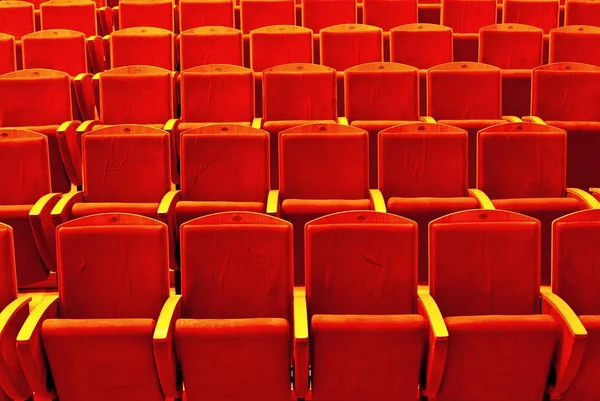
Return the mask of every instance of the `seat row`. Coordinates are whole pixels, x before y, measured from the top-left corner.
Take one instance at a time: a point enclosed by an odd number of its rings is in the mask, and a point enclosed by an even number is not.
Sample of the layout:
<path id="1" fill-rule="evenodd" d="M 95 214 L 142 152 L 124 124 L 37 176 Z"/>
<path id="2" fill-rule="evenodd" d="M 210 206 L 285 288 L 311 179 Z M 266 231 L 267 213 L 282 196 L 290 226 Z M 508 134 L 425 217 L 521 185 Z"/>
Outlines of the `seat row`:
<path id="1" fill-rule="evenodd" d="M 471 210 L 443 216 L 429 224 L 430 287 L 417 290 L 417 223 L 403 217 L 370 211 L 352 211 L 324 216 L 306 224 L 306 291 L 292 288 L 292 224 L 274 217 L 248 212 L 217 213 L 189 221 L 181 227 L 182 294 L 169 296 L 168 269 L 168 227 L 163 223 L 141 216 L 117 213 L 98 214 L 63 223 L 56 230 L 59 280 L 59 295 L 45 297 L 28 316 L 29 297 L 16 298 L 12 252 L 13 232 L 9 226 L 0 225 L 3 312 L 0 321 L 2 369 L 9 372 L 0 376 L 0 385 L 9 400 L 32 396 L 68 401 L 180 399 L 184 383 L 186 400 L 222 399 L 241 400 L 252 394 L 264 399 L 300 399 L 327 400 L 350 397 L 415 400 L 419 394 L 431 400 L 506 400 L 539 401 L 545 394 L 568 401 L 597 398 L 599 308 L 595 253 L 600 243 L 600 211 L 584 210 L 553 221 L 553 288 L 540 288 L 540 221 L 523 215 L 499 210 Z"/>

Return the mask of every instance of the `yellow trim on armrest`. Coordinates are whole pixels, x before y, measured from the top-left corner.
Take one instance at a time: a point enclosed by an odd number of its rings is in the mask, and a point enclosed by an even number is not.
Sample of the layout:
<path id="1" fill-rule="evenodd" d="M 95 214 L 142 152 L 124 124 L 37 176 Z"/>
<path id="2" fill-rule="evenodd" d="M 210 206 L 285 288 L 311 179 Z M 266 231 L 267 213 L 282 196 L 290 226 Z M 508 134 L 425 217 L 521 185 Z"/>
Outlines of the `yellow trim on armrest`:
<path id="1" fill-rule="evenodd" d="M 266 214 L 277 217 L 279 214 L 279 190 L 277 189 L 273 189 L 269 191 L 267 201 L 266 210 Z"/>
<path id="2" fill-rule="evenodd" d="M 19 311 L 26 307 L 29 308 L 29 304 L 33 298 L 30 297 L 19 297 L 14 300 L 0 312 L 0 339 L 6 334 L 7 326 Z"/>
<path id="3" fill-rule="evenodd" d="M 157 321 L 153 337 L 154 352 L 159 379 L 163 392 L 168 397 L 173 398 L 177 398 L 181 397 L 181 382 L 178 377 L 177 370 L 178 364 L 174 344 L 174 333 L 176 321 L 181 318 L 181 295 L 171 295 L 164 304 Z"/>
<path id="4" fill-rule="evenodd" d="M 157 211 L 158 219 L 163 222 L 168 223 L 167 219 L 169 215 L 176 203 L 180 200 L 181 196 L 181 190 L 171 190 L 166 194 L 161 201 Z"/>
<path id="5" fill-rule="evenodd" d="M 385 201 L 381 192 L 379 189 L 369 189 L 370 200 L 372 205 L 373 210 L 377 212 L 386 213 L 387 211 Z"/>
<path id="6" fill-rule="evenodd" d="M 309 342 L 308 315 L 304 288 L 294 288 L 294 377 L 295 379 L 294 388 L 297 398 L 306 398 L 309 387 Z"/>
<path id="7" fill-rule="evenodd" d="M 81 123 L 81 124 L 77 129 L 77 133 L 80 135 L 93 130 L 93 128 L 97 125 L 99 125 L 103 123 L 99 120 L 88 120 Z"/>
<path id="8" fill-rule="evenodd" d="M 431 123 L 435 124 L 437 123 L 435 119 L 433 117 L 427 116 L 422 116 L 421 118 L 420 116 L 420 121 L 426 123 Z"/>
<path id="9" fill-rule="evenodd" d="M 578 200 L 586 205 L 588 209 L 596 209 L 600 208 L 600 203 L 593 195 L 578 188 L 567 188 L 567 196 L 573 197 L 578 199 Z M 590 191 L 598 193 L 597 191 L 593 191 L 590 188 Z"/>
<path id="10" fill-rule="evenodd" d="M 514 123 L 518 123 L 523 122 L 521 119 L 515 116 L 502 116 L 502 119 L 508 122 Z"/>
<path id="11" fill-rule="evenodd" d="M 254 118 L 252 122 L 252 127 L 257 129 L 261 129 L 262 127 L 262 118 Z"/>
<path id="12" fill-rule="evenodd" d="M 51 217 L 53 222 L 55 226 L 59 225 L 70 220 L 71 209 L 75 203 L 83 202 L 83 194 L 82 190 L 77 192 L 71 192 L 63 195 L 61 199 L 57 203 L 51 212 Z"/>
<path id="13" fill-rule="evenodd" d="M 478 189 L 468 189 L 469 196 L 474 198 L 479 202 L 481 209 L 490 210 L 495 210 L 495 207 L 492 202 L 486 194 L 482 191 Z"/>
<path id="14" fill-rule="evenodd" d="M 56 271 L 55 232 L 55 227 L 51 219 L 51 212 L 63 195 L 59 193 L 50 193 L 40 198 L 29 211 L 29 219 L 35 242 L 43 262 L 46 267 L 51 271 Z"/>
<path id="15" fill-rule="evenodd" d="M 348 119 L 345 117 L 338 117 L 337 120 L 338 124 L 348 126 L 349 124 Z"/>
<path id="16" fill-rule="evenodd" d="M 0 313 L 0 343 L 5 344 L 11 343 L 14 344 L 16 335 L 29 315 L 29 304 L 32 297 L 18 297 L 3 309 Z M 0 384 L 10 399 L 19 400 L 31 398 L 33 394 L 29 386 L 19 380 L 12 381 L 11 378 L 14 367 L 2 364 L 0 364 L 0 369 L 2 373 L 0 376 Z"/>
<path id="17" fill-rule="evenodd" d="M 547 125 L 546 124 L 541 118 L 534 116 L 527 116 L 523 117 L 523 119 L 524 122 L 530 122 L 543 125 Z"/>

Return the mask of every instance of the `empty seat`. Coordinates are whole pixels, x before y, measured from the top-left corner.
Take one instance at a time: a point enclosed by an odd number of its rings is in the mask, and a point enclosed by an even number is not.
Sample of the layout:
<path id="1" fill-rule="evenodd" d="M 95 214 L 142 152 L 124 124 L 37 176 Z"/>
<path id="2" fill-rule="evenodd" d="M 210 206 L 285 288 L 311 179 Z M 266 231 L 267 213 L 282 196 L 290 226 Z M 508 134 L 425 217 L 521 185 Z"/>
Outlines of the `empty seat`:
<path id="1" fill-rule="evenodd" d="M 278 25 L 295 25 L 296 21 L 295 4 L 294 0 L 241 0 L 240 17 L 240 27 L 244 34 L 248 34 L 253 30 L 269 26 Z"/>
<path id="2" fill-rule="evenodd" d="M 277 137 L 280 131 L 300 125 L 317 121 L 321 122 L 334 123 L 338 121 L 337 106 L 336 73 L 333 68 L 311 64 L 293 63 L 269 68 L 263 72 L 263 116 L 260 127 L 271 133 L 270 147 L 271 167 L 271 187 L 276 189 L 279 182 L 278 177 L 278 142 Z"/>
<path id="3" fill-rule="evenodd" d="M 177 225 L 180 225 L 195 218 L 213 213 L 229 211 L 247 211 L 265 213 L 267 209 L 267 200 L 269 192 L 269 136 L 267 132 L 250 127 L 234 124 L 211 124 L 186 131 L 180 135 L 181 171 L 181 197 L 176 206 Z"/>
<path id="4" fill-rule="evenodd" d="M 175 35 L 171 32 L 164 29 L 144 27 L 136 28 L 123 29 L 113 32 L 109 38 L 104 39 L 109 41 L 110 51 L 106 51 L 106 69 L 114 68 L 133 65 L 142 65 L 158 67 L 173 71 L 175 68 Z"/>
<path id="5" fill-rule="evenodd" d="M 418 14 L 417 1 L 413 0 L 363 0 L 363 23 L 369 25 L 379 27 L 384 31 L 384 35 L 393 28 L 408 24 L 416 23 L 418 20 Z"/>
<path id="6" fill-rule="evenodd" d="M 345 115 L 350 125 L 365 130 L 369 133 L 369 186 L 377 189 L 377 173 L 378 159 L 377 140 L 379 132 L 384 129 L 409 121 L 419 121 L 419 78 L 417 69 L 406 65 L 394 63 L 367 63 L 350 68 L 346 70 L 345 85 Z"/>
<path id="7" fill-rule="evenodd" d="M 312 397 L 314 401 L 351 398 L 413 400 L 417 395 L 430 325 L 438 324 L 429 321 L 427 312 L 419 309 L 418 304 L 424 305 L 417 295 L 416 274 L 417 257 L 415 250 L 417 239 L 415 222 L 399 216 L 366 211 L 352 211 L 333 214 L 309 222 L 306 226 L 306 289 L 312 363 Z M 352 386 L 339 386 L 340 377 L 352 382 Z"/>
<path id="8" fill-rule="evenodd" d="M 600 66 L 600 54 L 597 50 L 600 46 L 600 27 L 575 25 L 553 29 L 550 33 L 549 63 L 570 62 L 582 63 Z"/>
<path id="9" fill-rule="evenodd" d="M 496 0 L 442 0 L 441 15 L 441 25 L 452 28 L 454 45 L 453 52 L 453 61 L 477 61 L 478 53 L 479 30 L 483 27 L 496 24 L 497 19 Z"/>
<path id="10" fill-rule="evenodd" d="M 545 34 L 549 34 L 551 30 L 559 26 L 559 8 L 560 4 L 559 0 L 504 0 L 503 13 L 503 23 L 513 23 L 524 24 L 537 27 L 543 30 Z"/>
<path id="11" fill-rule="evenodd" d="M 357 22 L 357 7 L 356 0 L 302 0 L 302 26 L 309 28 L 316 34 L 320 33 L 321 29 L 334 25 L 345 24 L 353 24 Z"/>
<path id="12" fill-rule="evenodd" d="M 11 35 L 0 33 L 0 75 L 6 73 L 15 71 L 17 68 L 16 51 L 15 38 Z"/>
<path id="13" fill-rule="evenodd" d="M 215 26 L 235 28 L 234 11 L 234 2 L 230 0 L 180 0 L 178 6 L 179 28 L 180 32 L 195 28 L 209 26 L 215 27 Z"/>
<path id="14" fill-rule="evenodd" d="M 368 181 L 368 135 L 366 131 L 353 127 L 335 124 L 306 124 L 282 132 L 279 136 L 279 189 L 277 215 L 294 224 L 294 279 L 296 283 L 304 283 L 304 225 L 309 221 L 327 214 L 349 210 L 382 210 L 382 200 L 377 190 L 369 190 Z"/>
<path id="15" fill-rule="evenodd" d="M 514 399 L 533 401 L 543 399 L 550 371 L 556 369 L 558 380 L 563 380 L 563 366 L 572 363 L 581 351 L 582 329 L 573 312 L 563 301 L 540 291 L 539 266 L 540 223 L 534 218 L 502 210 L 471 211 L 453 213 L 430 223 L 430 292 L 444 319 L 448 334 L 447 342 L 442 344 L 434 339 L 429 347 L 446 346 L 445 364 L 440 387 L 435 395 L 437 400 L 476 399 L 484 398 L 496 401 Z"/>
<path id="16" fill-rule="evenodd" d="M 212 64 L 227 64 L 243 66 L 243 56 L 242 35 L 241 31 L 233 28 L 214 26 L 207 26 L 198 28 L 190 29 L 181 33 L 178 38 L 180 55 L 179 58 L 182 71 L 195 67 Z"/>
<path id="17" fill-rule="evenodd" d="M 530 114 L 531 98 L 531 83 L 532 69 L 543 64 L 543 32 L 541 28 L 518 24 L 497 24 L 480 29 L 479 56 L 479 62 L 495 66 L 501 68 L 502 82 L 502 114 L 507 115 L 524 116 Z"/>
<path id="18" fill-rule="evenodd" d="M 48 137 L 52 191 L 65 193 L 70 191 L 71 185 L 59 147 L 59 143 L 57 139 L 57 131 L 62 124 L 73 120 L 76 109 L 75 101 L 72 97 L 71 77 L 66 73 L 58 71 L 41 69 L 29 69 L 10 73 L 0 76 L 0 127 L 16 127 L 23 128 L 44 134 Z"/>
<path id="19" fill-rule="evenodd" d="M 165 224 L 146 217 L 122 213 L 107 213 L 73 220 L 57 228 L 57 253 L 60 278 L 58 295 L 46 296 L 26 321 L 17 338 L 17 350 L 27 378 L 37 396 L 51 399 L 57 396 L 66 401 L 136 398 L 160 401 L 181 395 L 175 383 L 159 382 L 152 343 L 153 337 L 169 330 L 175 320 L 166 322 L 163 313 L 174 301 L 169 298 L 168 247 L 168 229 Z"/>
<path id="20" fill-rule="evenodd" d="M 427 115 L 432 117 L 441 123 L 465 129 L 469 134 L 469 142 L 468 146 L 469 156 L 468 162 L 469 170 L 468 186 L 474 189 L 476 181 L 476 162 L 477 132 L 483 128 L 504 122 L 501 110 L 502 104 L 501 79 L 500 68 L 480 63 L 467 63 L 457 62 L 446 64 L 431 68 L 428 72 L 428 110 Z"/>
<path id="21" fill-rule="evenodd" d="M 409 65 L 420 69 L 420 114 L 424 116 L 427 114 L 427 69 L 442 64 L 448 63 L 453 61 L 453 36 L 451 28 L 436 24 L 418 24 L 414 23 L 394 28 L 390 31 L 390 61 Z M 424 52 L 423 49 L 431 49 Z"/>
<path id="22" fill-rule="evenodd" d="M 533 70 L 532 101 L 532 115 L 540 118 L 549 125 L 564 129 L 567 133 L 567 159 L 566 164 L 567 177 L 566 186 L 584 189 L 600 186 L 600 177 L 596 172 L 596 156 L 600 150 L 600 111 L 596 105 L 600 95 L 600 67 L 576 63 L 557 63 L 539 67 Z"/>
<path id="23" fill-rule="evenodd" d="M 14 1 L 4 1 L 0 2 L 0 32 L 14 36 L 17 41 L 20 41 L 22 36 L 35 31 L 34 11 L 32 3 L 21 1 Z"/>
<path id="24" fill-rule="evenodd" d="M 407 123 L 383 130 L 379 135 L 378 149 L 379 157 L 379 179 L 378 186 L 386 202 L 386 208 L 388 212 L 409 218 L 417 222 L 419 235 L 418 246 L 418 279 L 420 284 L 426 284 L 428 279 L 428 233 L 427 228 L 430 222 L 449 213 L 465 210 L 492 207 L 488 198 L 480 191 L 471 188 L 467 185 L 468 163 L 468 135 L 465 130 L 441 124 L 425 123 Z"/>
<path id="25" fill-rule="evenodd" d="M 541 221 L 541 244 L 542 248 L 541 265 L 541 284 L 550 284 L 551 225 L 553 220 L 566 214 L 589 208 L 585 200 L 590 198 L 580 190 L 566 188 L 566 154 L 567 136 L 565 131 L 559 128 L 533 123 L 509 123 L 483 129 L 478 133 L 477 187 L 487 194 L 496 208 L 526 214 Z"/>
<path id="26" fill-rule="evenodd" d="M 118 5 L 115 10 L 118 14 L 118 29 L 122 29 L 136 27 L 148 27 L 159 28 L 175 32 L 175 8 L 173 0 L 120 0 Z"/>
<path id="27" fill-rule="evenodd" d="M 65 72 L 74 77 L 81 73 L 88 73 L 88 60 L 86 48 L 86 39 L 83 33 L 75 31 L 60 29 L 52 29 L 32 33 L 22 37 L 23 69 L 30 69 L 39 68 L 50 69 Z"/>
<path id="28" fill-rule="evenodd" d="M 600 3 L 594 0 L 567 0 L 565 6 L 565 26 L 574 25 L 584 25 L 600 27 Z"/>
<path id="29" fill-rule="evenodd" d="M 99 35 L 109 35 L 112 31 L 112 10 L 107 7 L 100 7 L 99 9 L 94 1 L 84 0 L 50 0 L 43 2 L 40 6 L 40 21 L 42 30 L 55 29 L 67 29 L 82 32 L 87 38 Z"/>

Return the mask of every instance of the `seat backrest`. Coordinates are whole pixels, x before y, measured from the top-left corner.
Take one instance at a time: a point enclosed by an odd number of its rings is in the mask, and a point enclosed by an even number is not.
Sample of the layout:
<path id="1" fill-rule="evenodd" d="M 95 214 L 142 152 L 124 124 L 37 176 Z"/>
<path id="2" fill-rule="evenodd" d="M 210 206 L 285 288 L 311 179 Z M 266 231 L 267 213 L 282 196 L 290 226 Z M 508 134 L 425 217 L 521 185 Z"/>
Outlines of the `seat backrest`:
<path id="1" fill-rule="evenodd" d="M 358 65 L 345 71 L 345 115 L 349 122 L 360 120 L 419 121 L 419 71 L 415 68 L 404 64 L 376 62 Z"/>
<path id="2" fill-rule="evenodd" d="M 169 296 L 169 249 L 167 225 L 154 219 L 137 215 L 121 213 L 105 213 L 79 218 L 57 226 L 57 255 L 58 289 L 60 304 L 60 317 L 69 319 L 122 318 L 146 318 L 157 319 L 164 303 Z"/>
<path id="3" fill-rule="evenodd" d="M 294 63 L 313 63 L 313 34 L 311 30 L 307 28 L 290 25 L 277 25 L 256 29 L 250 32 L 250 66 L 254 72 L 261 72 L 268 68 L 283 64 Z"/>
<path id="4" fill-rule="evenodd" d="M 417 0 L 363 0 L 363 23 L 381 28 L 385 31 L 389 31 L 393 28 L 408 24 L 415 23 L 418 21 L 418 11 Z"/>
<path id="5" fill-rule="evenodd" d="M 361 64 L 373 62 L 383 62 L 383 32 L 380 28 L 363 24 L 342 24 L 323 28 L 320 32 L 320 58 L 321 64 L 335 69 L 341 72 L 351 67 Z"/>
<path id="6" fill-rule="evenodd" d="M 354 127 L 334 124 L 308 124 L 282 131 L 279 136 L 279 186 L 283 199 L 363 199 L 368 198 L 368 132 Z"/>
<path id="7" fill-rule="evenodd" d="M 71 78 L 67 73 L 53 70 L 41 69 L 30 69 L 17 71 L 0 76 L 0 127 L 26 127 L 62 124 L 73 119 L 73 111 L 71 93 Z"/>
<path id="8" fill-rule="evenodd" d="M 164 124 L 170 119 L 174 118 L 174 84 L 171 72 L 162 68 L 139 65 L 134 65 L 112 69 L 102 72 L 99 76 L 100 108 L 100 118 L 104 124 Z"/>
<path id="9" fill-rule="evenodd" d="M 17 67 L 16 54 L 16 49 L 15 38 L 11 35 L 0 33 L 0 75 L 16 71 Z"/>
<path id="10" fill-rule="evenodd" d="M 81 32 L 61 29 L 51 29 L 23 35 L 22 41 L 23 69 L 43 68 L 56 70 L 65 72 L 74 77 L 81 73 L 88 72 L 87 62 L 86 41 L 85 35 Z"/>
<path id="11" fill-rule="evenodd" d="M 558 295 L 579 315 L 600 315 L 600 294 L 597 290 L 600 283 L 600 276 L 598 272 L 600 268 L 600 259 L 597 255 L 600 244 L 600 210 L 594 209 L 576 212 L 557 219 L 552 223 L 552 291 Z"/>
<path id="12" fill-rule="evenodd" d="M 486 315 L 516 315 L 539 314 L 540 307 L 540 222 L 533 218 L 513 212 L 498 210 L 470 210 L 451 214 L 432 221 L 429 226 L 429 255 L 430 291 L 444 317 Z"/>
<path id="13" fill-rule="evenodd" d="M 594 66 L 585 64 L 568 62 L 570 63 L 557 63 L 541 66 L 533 70 L 532 85 L 532 115 L 537 116 L 545 120 L 556 121 L 600 121 L 600 109 L 597 104 L 600 100 L 600 66 Z"/>
<path id="14" fill-rule="evenodd" d="M 243 66 L 243 39 L 241 31 L 233 28 L 217 26 L 206 26 L 192 29 L 182 32 L 179 36 L 180 62 L 182 71 L 195 67 L 212 64 L 227 64 Z"/>
<path id="15" fill-rule="evenodd" d="M 186 70 L 181 75 L 181 117 L 184 122 L 252 122 L 254 115 L 254 76 L 252 70 L 243 67 L 223 64 L 211 64 Z"/>
<path id="16" fill-rule="evenodd" d="M 180 0 L 178 6 L 179 26 L 180 32 L 198 27 L 215 26 L 235 28 L 234 11 L 234 2 L 230 0 Z"/>
<path id="17" fill-rule="evenodd" d="M 270 188 L 269 181 L 269 134 L 265 131 L 258 129 L 235 124 L 214 124 L 188 130 L 182 133 L 180 139 L 181 153 L 181 196 L 183 201 L 232 201 L 265 202 Z"/>
<path id="18" fill-rule="evenodd" d="M 306 294 L 309 319 L 315 314 L 338 315 L 395 315 L 416 313 L 417 287 L 417 225 L 414 221 L 395 215 L 369 211 L 352 211 L 331 214 L 311 221 L 305 225 Z"/>
<path id="19" fill-rule="evenodd" d="M 600 27 L 600 3 L 595 0 L 570 0 L 566 2 L 565 9 L 565 26 L 576 25 L 584 25 Z"/>
<path id="20" fill-rule="evenodd" d="M 282 65 L 270 68 L 264 71 L 263 82 L 263 121 L 292 120 L 335 120 L 337 116 L 337 90 L 336 71 L 328 67 L 312 64 L 295 63 Z"/>
<path id="21" fill-rule="evenodd" d="M 98 34 L 98 26 L 96 12 L 96 3 L 88 0 L 50 0 L 41 4 L 40 9 L 41 30 L 56 29 L 67 29 L 81 32 L 87 37 L 93 36 Z"/>
<path id="22" fill-rule="evenodd" d="M 174 33 L 175 23 L 175 19 L 174 4 L 173 0 L 119 0 L 119 25 L 120 29 L 135 27 L 153 27 L 168 30 Z"/>
<path id="23" fill-rule="evenodd" d="M 453 36 L 451 28 L 436 24 L 420 23 L 415 23 L 393 28 L 390 32 L 390 60 L 394 62 L 406 64 L 422 69 L 427 69 L 442 64 L 452 62 L 453 58 Z M 423 51 L 423 49 L 431 49 L 431 51 Z"/>
<path id="24" fill-rule="evenodd" d="M 4 310 L 11 302 L 17 298 L 16 266 L 13 229 L 8 225 L 0 223 L 0 309 Z"/>
<path id="25" fill-rule="evenodd" d="M 293 277 L 292 246 L 292 226 L 289 222 L 263 214 L 248 212 L 224 212 L 197 218 L 181 225 L 182 298 L 183 314 L 185 318 L 203 319 L 254 318 L 285 318 L 292 324 Z"/>
<path id="26" fill-rule="evenodd" d="M 295 25 L 296 21 L 295 0 L 242 0 L 240 11 L 240 27 L 244 34 L 248 34 L 253 30 L 269 26 L 280 25 Z"/>
<path id="27" fill-rule="evenodd" d="M 559 27 L 559 18 L 560 0 L 504 0 L 503 7 L 503 23 L 517 23 L 530 25 L 540 28 L 547 34 L 553 29 Z"/>
<path id="28" fill-rule="evenodd" d="M 497 20 L 496 0 L 441 0 L 441 25 L 452 28 L 453 33 L 479 33 L 480 28 L 490 25 L 496 24 Z"/>
<path id="29" fill-rule="evenodd" d="M 26 130 L 14 129 L 0 129 L 0 170 L 4 172 L 0 181 L 0 205 L 33 205 L 43 196 L 51 192 L 49 158 L 48 141 L 45 135 Z"/>
<path id="30" fill-rule="evenodd" d="M 133 65 L 140 65 L 153 66 L 166 69 L 172 72 L 175 68 L 175 37 L 172 32 L 161 28 L 139 27 L 132 27 L 134 28 L 123 29 L 113 32 L 110 36 L 110 58 L 111 68 L 115 68 Z"/>
<path id="31" fill-rule="evenodd" d="M 553 29 L 550 33 L 549 63 L 568 62 L 576 62 L 594 65 L 600 67 L 600 52 L 596 51 L 600 46 L 600 27 L 576 25 Z"/>
<path id="32" fill-rule="evenodd" d="M 22 36 L 35 31 L 34 8 L 32 3 L 23 1 L 14 1 L 0 1 L 0 32 L 14 36 L 16 40 L 20 40 Z"/>
<path id="33" fill-rule="evenodd" d="M 531 123 L 509 123 L 492 126 L 478 132 L 477 187 L 486 193 L 492 199 L 536 198 L 561 198 L 565 196 L 566 190 L 566 131 L 555 127 Z"/>
<path id="34" fill-rule="evenodd" d="M 357 23 L 357 0 L 302 0 L 301 4 L 302 10 L 302 26 L 312 29 L 315 34 L 319 33 L 321 29 L 331 26 L 341 24 L 352 24 Z"/>
<path id="35" fill-rule="evenodd" d="M 167 132 L 153 127 L 130 125 L 122 125 L 102 128 L 88 132 L 82 136 L 82 156 L 83 172 L 82 177 L 85 202 L 126 202 L 159 203 L 167 192 L 171 189 L 170 138 Z"/>
<path id="36" fill-rule="evenodd" d="M 380 132 L 379 137 L 379 188 L 386 198 L 393 197 L 465 197 L 468 193 L 468 135 L 465 130 L 442 124 L 424 123 L 410 123 L 389 128 Z"/>
<path id="37" fill-rule="evenodd" d="M 531 69 L 539 66 L 543 64 L 543 30 L 539 28 L 527 25 L 519 24 L 498 24 L 485 27 L 480 30 L 479 51 L 479 62 L 495 66 L 504 69 Z"/>
<path id="38" fill-rule="evenodd" d="M 437 66 L 428 70 L 427 87 L 428 115 L 440 120 L 496 119 L 502 119 L 501 70 L 497 67 L 480 63 L 466 62 L 455 62 Z"/>

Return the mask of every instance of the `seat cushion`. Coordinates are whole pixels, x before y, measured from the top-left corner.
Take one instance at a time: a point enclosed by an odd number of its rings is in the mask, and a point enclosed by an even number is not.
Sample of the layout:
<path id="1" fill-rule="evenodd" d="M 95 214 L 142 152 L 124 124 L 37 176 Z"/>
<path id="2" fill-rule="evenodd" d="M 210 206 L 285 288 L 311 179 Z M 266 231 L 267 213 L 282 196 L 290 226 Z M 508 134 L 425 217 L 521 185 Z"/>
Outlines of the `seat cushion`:
<path id="1" fill-rule="evenodd" d="M 582 209 L 578 199 L 565 197 L 566 198 L 531 198 L 509 199 L 495 199 L 491 201 L 497 209 L 508 210 L 533 216 L 534 217 L 539 214 L 550 213 L 560 215 L 562 215 Z"/>
<path id="2" fill-rule="evenodd" d="M 72 219 L 102 213 L 128 213 L 137 214 L 153 218 L 157 218 L 157 213 L 159 205 L 158 203 L 118 203 L 108 202 L 104 203 L 90 202 L 89 203 L 83 202 L 74 204 L 71 213 Z"/>
<path id="3" fill-rule="evenodd" d="M 314 315 L 311 321 L 313 384 L 313 401 L 348 400 L 412 400 L 416 399 L 427 328 L 427 324 L 424 318 L 418 315 Z"/>
<path id="4" fill-rule="evenodd" d="M 247 211 L 260 213 L 264 213 L 266 210 L 266 205 L 262 202 L 235 202 L 213 201 L 179 201 L 176 206 L 176 213 L 178 225 L 180 225 L 195 218 L 218 212 L 233 211 Z"/>
<path id="5" fill-rule="evenodd" d="M 387 206 L 389 212 L 404 216 L 406 214 L 419 214 L 432 213 L 439 214 L 441 213 L 446 214 L 458 211 L 479 208 L 479 203 L 475 198 L 467 197 L 458 197 L 440 198 L 430 197 L 408 198 L 392 197 L 388 199 Z"/>
<path id="6" fill-rule="evenodd" d="M 303 199 L 287 199 L 282 202 L 281 210 L 284 215 L 314 215 L 315 217 L 337 212 L 352 210 L 367 210 L 371 209 L 371 203 L 369 199 L 345 200 L 331 200 L 319 199 L 315 200 Z"/>
<path id="7" fill-rule="evenodd" d="M 327 124 L 330 123 L 338 123 L 334 120 L 285 120 L 281 120 L 279 121 L 264 121 L 262 128 L 267 131 L 271 133 L 277 133 L 286 129 L 306 124 L 317 123 Z"/>

